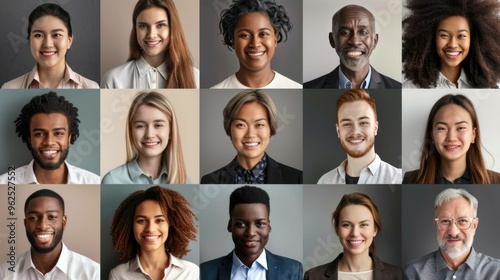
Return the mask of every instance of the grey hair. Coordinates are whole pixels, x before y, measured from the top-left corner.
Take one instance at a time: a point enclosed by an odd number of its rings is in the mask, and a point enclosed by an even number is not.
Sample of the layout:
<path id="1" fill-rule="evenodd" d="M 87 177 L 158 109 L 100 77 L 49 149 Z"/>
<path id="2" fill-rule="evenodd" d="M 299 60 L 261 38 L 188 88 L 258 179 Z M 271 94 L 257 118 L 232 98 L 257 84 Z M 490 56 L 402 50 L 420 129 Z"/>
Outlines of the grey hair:
<path id="1" fill-rule="evenodd" d="M 455 198 L 462 197 L 466 199 L 470 204 L 474 210 L 474 217 L 477 217 L 478 201 L 477 199 L 466 190 L 462 188 L 458 189 L 449 188 L 444 190 L 440 193 L 436 197 L 434 205 L 435 205 L 435 209 L 440 206 L 445 202 L 447 202 Z"/>

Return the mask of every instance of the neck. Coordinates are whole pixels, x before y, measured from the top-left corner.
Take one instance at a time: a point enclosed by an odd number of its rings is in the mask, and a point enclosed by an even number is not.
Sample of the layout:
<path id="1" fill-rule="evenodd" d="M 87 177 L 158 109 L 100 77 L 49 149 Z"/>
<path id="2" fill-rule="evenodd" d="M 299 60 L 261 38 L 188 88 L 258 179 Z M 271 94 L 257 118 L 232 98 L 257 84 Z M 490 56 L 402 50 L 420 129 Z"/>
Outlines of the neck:
<path id="1" fill-rule="evenodd" d="M 237 161 L 240 166 L 247 170 L 249 170 L 253 169 L 262 158 L 263 156 L 259 158 L 255 159 L 256 158 L 250 158 L 244 157 L 237 155 Z"/>
<path id="2" fill-rule="evenodd" d="M 156 68 L 162 64 L 164 61 L 165 63 L 165 57 L 164 55 L 148 56 L 147 56 L 143 54 L 142 56 L 146 61 L 149 65 L 155 68 Z"/>
<path id="3" fill-rule="evenodd" d="M 362 83 L 368 74 L 370 66 L 368 62 L 367 64 L 357 71 L 353 71 L 349 69 L 342 64 L 341 63 L 340 68 L 342 72 L 351 83 L 352 84 L 352 88 L 359 89 Z"/>
<path id="4" fill-rule="evenodd" d="M 339 271 L 348 272 L 361 272 L 368 271 L 373 269 L 373 262 L 367 250 L 365 253 L 358 255 L 346 254 L 345 251 L 343 257 L 339 260 L 338 269 Z"/>
<path id="5" fill-rule="evenodd" d="M 258 254 L 252 255 L 248 255 L 242 254 L 235 250 L 236 255 L 241 262 L 246 266 L 250 268 L 252 265 L 262 253 L 262 251 Z"/>
<path id="6" fill-rule="evenodd" d="M 154 178 L 155 179 L 159 177 L 162 167 L 162 154 L 155 157 L 149 157 L 147 158 L 139 156 L 137 160 L 137 162 L 140 168 L 145 174 Z"/>
<path id="7" fill-rule="evenodd" d="M 139 260 L 142 267 L 151 277 L 151 279 L 164 279 L 164 271 L 169 265 L 170 260 L 168 255 L 165 250 L 163 246 L 157 250 L 153 251 L 147 251 L 145 252 L 141 251 L 139 255 Z"/>
<path id="8" fill-rule="evenodd" d="M 471 251 L 471 248 L 469 248 L 465 253 L 460 256 L 456 258 L 452 258 L 440 249 L 440 253 L 445 261 L 449 268 L 455 271 L 459 269 L 457 268 L 464 263 L 467 259 Z"/>
<path id="9" fill-rule="evenodd" d="M 38 183 L 43 184 L 67 184 L 68 172 L 66 165 L 64 163 L 58 168 L 54 170 L 48 170 L 44 169 L 41 167 L 35 162 L 33 166 L 34 171 L 36 179 L 37 179 Z"/>
<path id="10" fill-rule="evenodd" d="M 40 79 L 40 83 L 46 88 L 57 88 L 61 81 L 63 80 L 66 68 L 66 64 L 62 62 L 50 68 L 44 68 L 40 67 L 40 65 L 37 66 L 38 74 Z"/>
<path id="11" fill-rule="evenodd" d="M 359 177 L 362 170 L 372 163 L 375 158 L 375 154 L 374 149 L 373 147 L 368 153 L 361 157 L 357 158 L 352 157 L 348 155 L 348 158 L 345 169 L 347 174 L 352 177 Z"/>
<path id="12" fill-rule="evenodd" d="M 457 86 L 458 86 L 458 80 L 460 76 L 461 72 L 461 67 L 459 66 L 452 67 L 446 66 L 441 66 L 440 68 L 440 72 L 449 80 Z"/>
<path id="13" fill-rule="evenodd" d="M 459 178 L 465 173 L 466 169 L 466 165 L 465 158 L 462 160 L 449 161 L 441 160 L 440 167 L 441 172 L 446 179 L 451 182 L 452 182 L 458 178 Z"/>
<path id="14" fill-rule="evenodd" d="M 239 82 L 248 87 L 253 88 L 261 88 L 266 86 L 271 83 L 275 76 L 275 72 L 271 70 L 270 66 L 263 69 L 264 70 L 256 71 L 252 71 L 244 70 L 241 66 L 239 70 L 236 74 L 236 77 Z"/>
<path id="15" fill-rule="evenodd" d="M 44 275 L 48 272 L 50 272 L 57 263 L 58 260 L 62 250 L 62 243 L 60 242 L 51 252 L 45 253 L 40 253 L 36 252 L 32 247 L 31 250 L 31 256 L 33 263 L 37 269 L 38 270 Z"/>

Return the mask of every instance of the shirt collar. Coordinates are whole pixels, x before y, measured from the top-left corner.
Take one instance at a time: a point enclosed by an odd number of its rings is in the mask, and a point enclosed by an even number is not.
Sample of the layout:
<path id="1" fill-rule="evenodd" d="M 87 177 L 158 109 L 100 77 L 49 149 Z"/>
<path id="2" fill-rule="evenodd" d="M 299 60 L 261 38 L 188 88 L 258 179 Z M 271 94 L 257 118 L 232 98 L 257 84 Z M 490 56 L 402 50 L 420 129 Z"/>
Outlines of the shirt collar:
<path id="1" fill-rule="evenodd" d="M 234 164 L 237 178 L 237 182 L 241 181 L 245 181 L 245 183 L 260 183 L 259 180 L 262 181 L 265 179 L 265 172 L 267 165 L 267 156 L 265 153 L 264 155 L 255 166 L 251 170 L 247 170 L 240 165 L 237 160 L 237 158 L 234 159 Z"/>
<path id="2" fill-rule="evenodd" d="M 63 79 L 61 82 L 64 84 L 68 84 L 70 81 L 78 85 L 82 85 L 81 83 L 77 77 L 75 72 L 71 69 L 67 63 L 65 65 L 65 70 Z M 35 65 L 31 72 L 29 73 L 28 78 L 28 88 L 32 88 L 33 83 L 36 82 L 37 84 L 36 88 L 39 88 L 41 84 L 40 81 L 38 70 L 38 64 L 35 64 Z"/>
<path id="3" fill-rule="evenodd" d="M 61 253 L 56 264 L 52 270 L 50 271 L 53 271 L 56 267 L 60 270 L 65 274 L 68 275 L 70 257 L 70 253 L 69 249 L 65 246 L 65 244 L 61 242 L 62 246 L 62 248 Z M 31 253 L 31 248 L 27 251 L 27 255 L 26 260 L 30 260 L 29 261 L 25 261 L 24 266 L 22 269 L 23 272 L 29 269 L 30 268 L 37 270 L 32 260 Z"/>
<path id="4" fill-rule="evenodd" d="M 127 167 L 129 174 L 129 175 L 132 180 L 133 181 L 137 181 L 137 179 L 141 176 L 151 177 L 143 172 L 140 168 L 137 162 L 137 160 L 133 160 L 128 162 L 127 163 Z M 165 166 L 162 166 L 162 168 L 159 175 L 159 178 L 163 176 L 163 175 L 167 176 L 167 171 Z M 157 178 L 152 178 L 152 180 L 155 180 Z"/>
<path id="5" fill-rule="evenodd" d="M 466 168 L 466 169 L 463 175 L 460 177 L 454 180 L 454 182 L 452 182 L 448 181 L 442 173 L 440 169 L 438 169 L 438 177 L 440 178 L 440 182 L 443 184 L 459 183 L 463 184 L 467 184 L 471 183 L 471 177 L 469 168 Z"/>
<path id="6" fill-rule="evenodd" d="M 436 268 L 437 272 L 446 269 L 450 270 L 443 257 L 440 249 L 439 248 L 436 252 L 435 256 L 436 260 Z M 476 253 L 473 247 L 472 249 L 471 247 L 471 251 L 465 262 L 459 266 L 459 268 L 465 264 L 470 268 L 474 270 L 476 266 L 477 251 Z"/>
<path id="7" fill-rule="evenodd" d="M 266 251 L 264 248 L 263 251 L 252 265 L 252 266 L 256 265 L 260 266 L 266 270 L 268 270 L 267 262 Z M 241 267 L 247 267 L 246 265 L 242 263 L 240 259 L 239 259 L 236 254 L 234 249 L 233 251 L 233 255 L 232 264 L 231 274 L 232 274 Z"/>
<path id="8" fill-rule="evenodd" d="M 138 70 L 141 77 L 145 76 L 150 70 L 154 68 L 141 56 L 140 58 L 136 60 L 136 65 Z M 166 62 L 164 62 L 154 69 L 156 69 L 165 81 L 168 77 Z"/>
<path id="9" fill-rule="evenodd" d="M 376 155 L 375 153 L 375 157 L 373 161 L 366 167 L 363 169 L 368 169 L 372 176 L 373 175 L 376 173 L 381 164 L 381 160 L 377 153 Z M 338 169 L 339 173 L 343 175 L 342 176 L 345 180 L 345 173 L 346 175 L 345 167 L 348 161 L 346 158 L 341 164 Z"/>
<path id="10" fill-rule="evenodd" d="M 456 85 L 453 83 L 440 72 L 439 72 L 438 76 L 437 85 L 444 84 L 445 84 L 451 87 L 452 88 L 470 88 L 470 86 L 467 80 L 466 74 L 465 73 L 463 69 L 461 69 L 461 72 L 459 77 L 457 81 L 458 86 L 454 86 Z"/>
<path id="11" fill-rule="evenodd" d="M 34 160 L 32 159 L 30 163 L 28 165 L 26 171 L 24 175 L 24 182 L 26 182 L 26 184 L 40 184 L 38 181 L 34 172 Z M 76 178 L 76 177 L 73 173 L 73 167 L 65 161 L 64 163 L 68 171 L 67 182 L 67 184 L 72 184 L 72 178 Z"/>
<path id="12" fill-rule="evenodd" d="M 134 271 L 140 271 L 144 274 L 148 275 L 142 267 L 141 263 L 140 265 L 139 255 L 136 255 L 136 257 L 130 261 L 129 271 L 133 272 Z M 184 266 L 180 260 L 174 256 L 172 254 L 168 253 L 169 259 L 169 264 L 165 269 L 165 270 L 172 266 L 173 267 L 177 267 L 182 269 L 185 267 Z"/>
<path id="13" fill-rule="evenodd" d="M 344 74 L 342 71 L 341 67 L 339 67 L 339 88 L 342 89 L 350 89 L 352 88 L 352 84 Z M 369 88 L 372 72 L 371 66 L 369 66 L 369 70 L 367 75 L 361 84 L 360 88 L 364 89 L 368 89 Z"/>

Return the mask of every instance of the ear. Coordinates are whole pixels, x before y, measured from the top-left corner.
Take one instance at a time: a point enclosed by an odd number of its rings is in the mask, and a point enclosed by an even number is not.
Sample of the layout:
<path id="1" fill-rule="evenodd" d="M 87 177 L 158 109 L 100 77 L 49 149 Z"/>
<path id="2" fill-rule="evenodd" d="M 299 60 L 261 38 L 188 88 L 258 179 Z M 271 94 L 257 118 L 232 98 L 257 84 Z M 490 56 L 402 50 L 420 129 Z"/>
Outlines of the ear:
<path id="1" fill-rule="evenodd" d="M 474 128 L 472 134 L 472 142 L 470 143 L 474 144 L 475 143 L 476 133 L 476 128 Z"/>
<path id="2" fill-rule="evenodd" d="M 72 145 L 71 144 L 71 142 L 72 134 L 69 134 L 68 137 L 68 146 Z"/>
<path id="3" fill-rule="evenodd" d="M 72 44 L 73 40 L 73 37 L 74 39 L 73 35 L 72 36 L 68 36 L 68 48 L 69 50 Z"/>
<path id="4" fill-rule="evenodd" d="M 332 32 L 329 32 L 329 39 L 331 47 L 335 49 L 335 43 L 334 39 L 333 34 Z"/>
<path id="5" fill-rule="evenodd" d="M 475 231 L 477 228 L 479 222 L 479 218 L 477 216 L 476 219 L 474 219 L 472 226 L 473 230 Z"/>
<path id="6" fill-rule="evenodd" d="M 377 237 L 376 236 L 378 232 L 378 228 L 375 224 L 374 230 L 374 234 L 373 237 Z"/>
<path id="7" fill-rule="evenodd" d="M 338 138 L 340 138 L 339 130 L 339 126 L 338 123 L 334 126 L 336 126 L 336 130 Z"/>
<path id="8" fill-rule="evenodd" d="M 232 232 L 231 226 L 232 222 L 232 221 L 230 218 L 228 221 L 227 230 L 228 232 Z"/>
<path id="9" fill-rule="evenodd" d="M 375 131 L 374 129 L 374 134 L 376 137 L 378 130 L 379 122 L 377 121 L 376 120 L 374 127 Z"/>
<path id="10" fill-rule="evenodd" d="M 269 232 L 271 232 L 272 229 L 270 219 L 268 219 Z"/>
<path id="11" fill-rule="evenodd" d="M 374 39 L 372 50 L 376 48 L 378 41 L 378 34 L 375 34 L 374 38 L 373 41 Z"/>
<path id="12" fill-rule="evenodd" d="M 63 215 L 62 219 L 63 229 L 64 231 L 66 229 L 67 217 L 66 215 Z"/>

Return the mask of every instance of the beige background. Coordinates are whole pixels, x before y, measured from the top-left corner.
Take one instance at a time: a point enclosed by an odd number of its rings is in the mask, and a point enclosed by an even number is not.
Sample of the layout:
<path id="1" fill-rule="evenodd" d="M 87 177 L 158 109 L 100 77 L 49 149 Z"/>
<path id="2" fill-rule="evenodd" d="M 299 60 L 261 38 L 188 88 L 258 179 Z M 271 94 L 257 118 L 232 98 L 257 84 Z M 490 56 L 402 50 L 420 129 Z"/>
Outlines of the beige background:
<path id="1" fill-rule="evenodd" d="M 132 14 L 137 0 L 107 0 L 101 2 L 101 64 L 100 66 L 101 76 L 111 68 L 125 63 L 129 54 L 129 40 L 132 27 Z M 177 9 L 188 45 L 193 59 L 194 66 L 199 69 L 199 0 L 173 0 Z"/>
<path id="2" fill-rule="evenodd" d="M 129 108 L 135 96 L 141 90 L 133 89 L 123 90 L 109 89 L 101 91 L 101 178 L 112 169 L 126 162 L 126 142 L 125 138 L 126 120 Z M 200 179 L 199 170 L 199 94 L 198 90 L 192 89 L 172 89 L 166 90 L 155 90 L 165 95 L 172 105 L 176 114 L 181 137 L 184 158 L 186 165 L 187 173 L 193 184 L 198 184 Z"/>
<path id="3" fill-rule="evenodd" d="M 37 190 L 46 188 L 57 192 L 63 199 L 65 203 L 65 213 L 67 217 L 66 229 L 63 234 L 63 242 L 69 249 L 85 256 L 99 263 L 100 261 L 100 185 L 16 185 L 16 237 L 15 242 L 17 257 L 28 250 L 31 246 L 27 238 L 23 221 L 25 217 L 24 212 L 24 205 L 27 197 Z M 1 225 L 0 228 L 0 264 L 8 260 L 5 253 L 10 244 L 7 244 L 8 231 L 7 224 L 7 186 L 3 184 L 0 188 L 0 221 Z"/>

